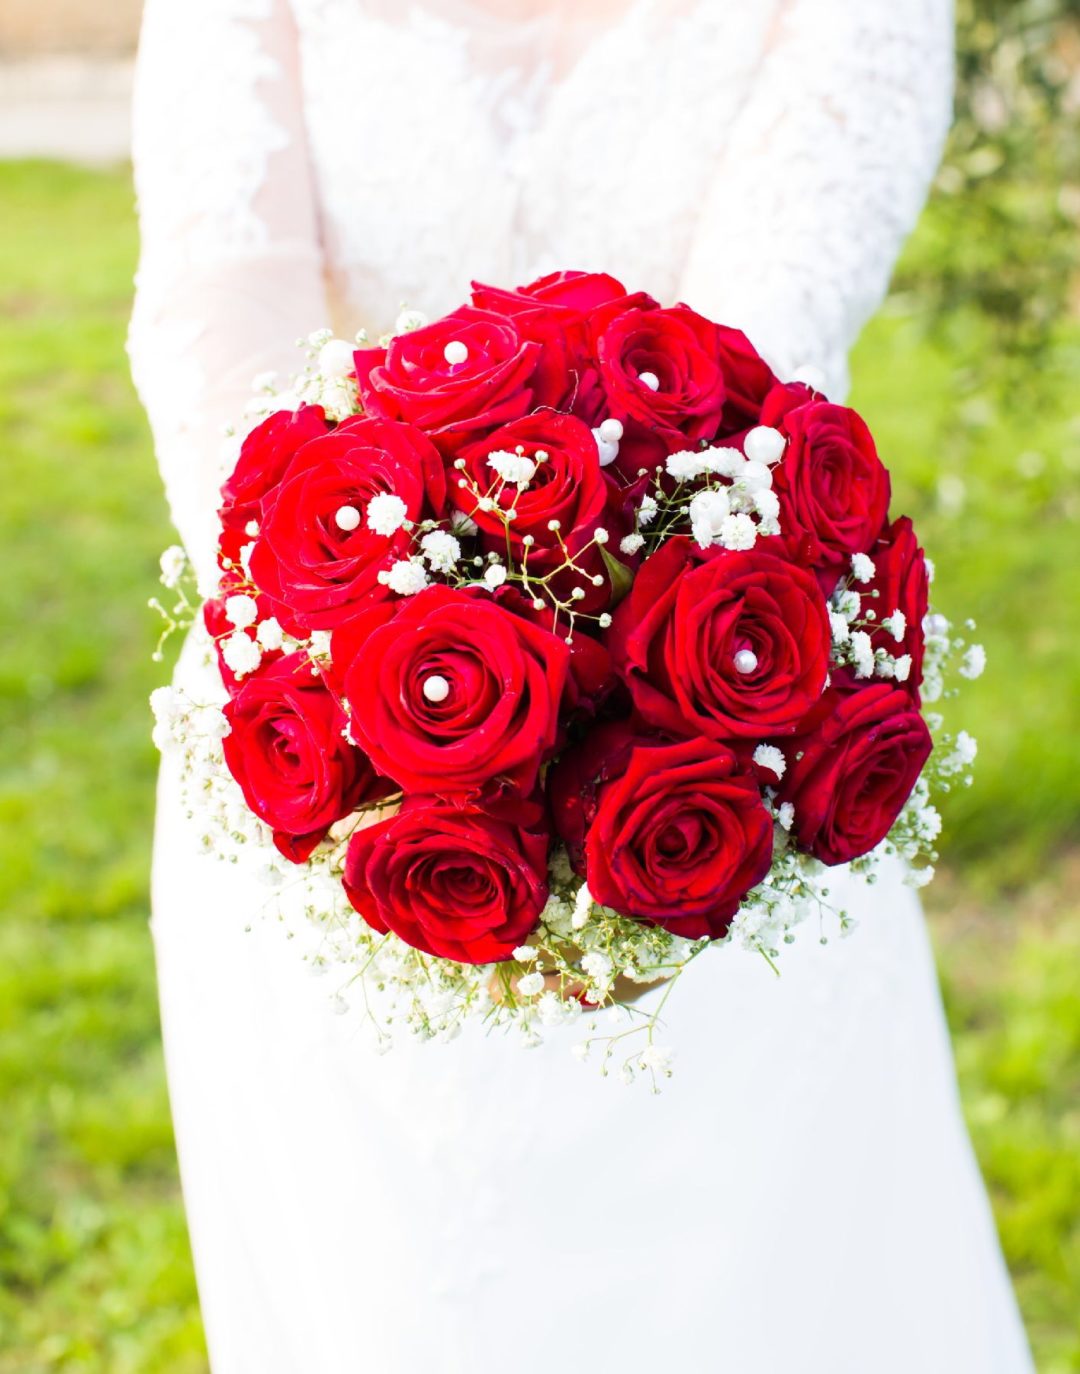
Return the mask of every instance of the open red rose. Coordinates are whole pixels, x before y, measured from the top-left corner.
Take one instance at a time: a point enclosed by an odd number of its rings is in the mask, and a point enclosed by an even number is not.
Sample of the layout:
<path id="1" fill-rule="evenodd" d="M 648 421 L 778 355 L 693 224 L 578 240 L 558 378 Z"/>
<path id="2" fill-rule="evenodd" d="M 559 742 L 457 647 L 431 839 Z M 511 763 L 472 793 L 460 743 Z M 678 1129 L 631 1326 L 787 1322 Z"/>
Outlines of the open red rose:
<path id="1" fill-rule="evenodd" d="M 438 451 L 418 429 L 392 421 L 361 418 L 347 421 L 331 433 L 304 446 L 289 465 L 265 516 L 250 562 L 251 577 L 273 602 L 282 625 L 292 633 L 334 628 L 383 593 L 377 573 L 408 553 L 412 536 L 404 526 L 387 535 L 369 527 L 368 512 L 373 497 L 387 495 L 400 499 L 408 522 L 441 514 L 445 501 L 445 473 Z M 359 518 L 355 528 L 344 527 L 338 514 L 347 507 Z"/>
<path id="2" fill-rule="evenodd" d="M 684 535 L 671 538 L 641 566 L 629 596 L 616 610 L 609 640 L 616 669 L 626 682 L 640 717 L 649 724 L 676 736 L 700 734 L 716 740 L 792 733 L 822 692 L 827 674 L 831 642 L 826 603 L 810 572 L 759 548 L 738 552 L 716 549 L 701 553 Z"/>
<path id="3" fill-rule="evenodd" d="M 535 928 L 548 896 L 547 875 L 548 832 L 535 820 L 539 809 L 529 806 L 525 815 L 495 814 L 474 806 L 461 806 L 424 796 L 410 797 L 396 816 L 353 834 L 347 855 L 344 884 L 348 898 L 372 928 L 382 933 L 392 931 L 407 943 L 432 955 L 473 965 L 508 959 Z"/>
<path id="4" fill-rule="evenodd" d="M 777 796 L 794 807 L 794 834 L 800 846 L 828 865 L 842 864 L 871 851 L 888 833 L 909 796 L 933 748 L 929 730 L 905 691 L 889 683 L 852 684 L 843 674 L 814 711 L 812 729 L 785 751 L 790 761 Z"/>
<path id="5" fill-rule="evenodd" d="M 672 451 L 717 433 L 726 400 L 724 376 L 720 362 L 720 328 L 682 304 L 666 309 L 616 302 L 597 311 L 591 324 L 593 350 L 607 398 L 609 414 L 625 424 L 617 465 L 620 474 L 631 480 L 640 467 L 652 467 Z"/>
<path id="6" fill-rule="evenodd" d="M 568 752 L 553 771 L 550 788 L 554 821 L 595 900 L 623 914 L 655 923 L 685 938 L 723 937 L 745 894 L 765 877 L 771 865 L 773 827 L 756 783 L 728 748 L 701 737 L 672 743 L 637 738 L 625 723 L 599 728 L 579 750 Z"/>
<path id="7" fill-rule="evenodd" d="M 774 489 L 780 501 L 780 537 L 792 556 L 834 578 L 854 553 L 867 552 L 879 537 L 887 519 L 891 483 L 868 428 L 856 411 L 814 398 L 788 409 L 793 396 L 791 388 L 779 387 L 765 402 L 760 423 L 777 427 L 788 439 L 781 462 L 774 468 Z"/>
<path id="8" fill-rule="evenodd" d="M 470 478 L 482 495 L 489 495 L 503 511 L 513 509 L 515 513 L 509 532 L 497 511 L 480 508 L 472 491 L 451 481 L 449 498 L 478 524 L 482 548 L 506 554 L 508 547 L 515 564 L 526 566 L 530 575 L 540 580 L 556 572 L 571 554 L 580 570 L 558 573 L 551 582 L 552 589 L 566 601 L 577 587 L 586 593 L 576 606 L 581 613 L 594 614 L 609 606 L 613 590 L 601 550 L 592 541 L 597 527 L 605 528 L 615 549 L 625 528 L 617 493 L 600 466 L 597 444 L 589 427 L 574 416 L 543 410 L 510 423 L 460 452 L 466 464 L 463 475 Z M 535 473 L 525 487 L 502 483 L 489 460 L 494 452 L 519 453 L 535 463 Z M 558 533 L 548 528 L 551 521 L 559 521 Z M 599 587 L 592 581 L 596 576 L 603 579 Z"/>
<path id="9" fill-rule="evenodd" d="M 223 742 L 226 765 L 239 786 L 250 809 L 274 831 L 274 843 L 284 856 L 297 864 L 306 860 L 332 824 L 360 806 L 388 796 L 393 784 L 376 774 L 368 758 L 343 738 L 346 716 L 320 677 L 313 676 L 308 656 L 296 652 L 264 666 L 244 681 L 223 709 L 231 729 Z"/>
<path id="10" fill-rule="evenodd" d="M 381 605 L 363 614 L 333 644 L 334 662 L 343 673 L 353 735 L 380 768 L 408 791 L 448 794 L 471 794 L 510 785 L 526 792 L 535 784 L 539 768 L 554 750 L 559 734 L 559 712 L 567 682 L 569 649 L 562 639 L 493 602 L 486 590 L 466 591 L 433 584 L 396 608 Z"/>
<path id="11" fill-rule="evenodd" d="M 879 622 L 900 610 L 906 621 L 904 633 L 899 641 L 879 624 L 870 634 L 874 648 L 881 647 L 896 658 L 908 653 L 911 658 L 910 672 L 904 684 L 917 706 L 919 702 L 925 639 L 922 623 L 928 611 L 929 579 L 925 556 L 916 538 L 911 520 L 905 516 L 895 520 L 871 554 L 875 567 L 875 576 L 869 586 L 857 588 L 863 594 L 878 593 L 872 602 Z"/>
<path id="12" fill-rule="evenodd" d="M 532 406 L 550 404 L 560 399 L 564 383 L 556 368 L 542 367 L 545 353 L 540 343 L 528 338 L 511 318 L 467 305 L 420 329 L 393 338 L 386 349 L 360 349 L 354 356 L 361 399 L 367 413 L 408 421 L 430 435 L 444 453 L 453 454 L 463 443 L 526 413 Z"/>
<path id="13" fill-rule="evenodd" d="M 327 433 L 330 428 L 321 406 L 302 405 L 295 411 L 276 411 L 258 425 L 243 440 L 236 465 L 221 489 L 222 502 L 219 512 L 222 529 L 220 551 L 223 559 L 234 562 L 238 559 L 241 547 L 252 540 L 246 528 L 251 521 L 260 522 L 263 499 L 275 488 L 298 449 L 310 440 Z"/>

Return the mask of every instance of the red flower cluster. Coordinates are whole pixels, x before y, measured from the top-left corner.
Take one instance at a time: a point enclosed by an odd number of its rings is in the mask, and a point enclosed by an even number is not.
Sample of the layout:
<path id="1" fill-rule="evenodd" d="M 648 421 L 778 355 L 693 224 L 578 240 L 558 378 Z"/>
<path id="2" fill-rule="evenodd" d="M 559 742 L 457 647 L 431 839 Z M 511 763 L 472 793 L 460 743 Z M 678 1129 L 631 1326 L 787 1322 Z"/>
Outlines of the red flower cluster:
<path id="1" fill-rule="evenodd" d="M 355 354 L 361 414 L 334 425 L 316 405 L 273 415 L 247 437 L 221 506 L 223 593 L 205 612 L 212 634 L 225 635 L 226 596 L 245 595 L 298 646 L 329 631 L 329 656 L 276 645 L 246 677 L 222 668 L 230 693 L 226 762 L 251 807 L 272 829 L 281 852 L 301 863 L 338 820 L 401 795 L 397 813 L 353 833 L 344 888 L 368 923 L 434 955 L 473 963 L 507 959 L 536 926 L 547 897 L 548 850 L 558 835 L 597 902 L 688 937 L 718 937 L 773 863 L 773 809 L 791 802 L 793 842 L 831 865 L 865 854 L 886 835 L 924 765 L 931 743 L 917 706 L 927 569 L 908 520 L 888 524 L 889 478 L 862 418 L 801 385 L 782 385 L 743 335 L 680 305 L 668 309 L 603 274 L 557 273 L 514 291 L 475 286 L 470 303 L 431 324 Z M 698 545 L 677 502 L 648 530 L 641 503 L 674 488 L 663 467 L 669 455 L 742 448 L 762 424 L 784 439 L 771 478 L 780 530 L 745 548 Z M 829 598 L 860 553 L 874 570 L 865 590 L 882 611 L 866 621 L 869 645 L 911 662 L 905 680 L 885 681 L 833 662 Z M 521 480 L 493 476 L 493 456 L 526 466 Z M 424 537 L 443 539 L 439 560 L 425 553 Z"/>

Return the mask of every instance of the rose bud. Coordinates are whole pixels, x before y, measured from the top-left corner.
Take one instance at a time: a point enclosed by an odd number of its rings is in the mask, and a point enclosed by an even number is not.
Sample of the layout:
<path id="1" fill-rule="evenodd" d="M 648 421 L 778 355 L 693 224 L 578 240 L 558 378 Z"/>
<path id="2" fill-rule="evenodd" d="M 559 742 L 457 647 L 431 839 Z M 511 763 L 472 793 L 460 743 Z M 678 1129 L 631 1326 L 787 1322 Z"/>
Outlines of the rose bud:
<path id="1" fill-rule="evenodd" d="M 366 755 L 343 738 L 346 716 L 320 677 L 313 675 L 307 654 L 294 653 L 265 666 L 244 681 L 223 710 L 231 728 L 223 743 L 226 765 L 241 789 L 248 807 L 273 830 L 274 843 L 283 855 L 295 863 L 304 862 L 334 823 L 360 806 L 380 800 L 394 790 L 390 781 L 377 775 Z"/>

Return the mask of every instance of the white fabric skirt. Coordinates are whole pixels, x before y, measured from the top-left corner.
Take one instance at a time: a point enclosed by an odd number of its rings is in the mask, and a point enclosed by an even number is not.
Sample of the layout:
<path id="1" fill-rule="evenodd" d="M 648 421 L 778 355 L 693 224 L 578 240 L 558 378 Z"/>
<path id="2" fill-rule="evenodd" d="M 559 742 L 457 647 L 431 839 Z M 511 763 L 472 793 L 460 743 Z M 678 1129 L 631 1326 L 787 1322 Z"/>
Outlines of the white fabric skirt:
<path id="1" fill-rule="evenodd" d="M 176 761 L 166 758 L 161 772 L 153 883 L 153 921 L 170 1092 L 199 1289 L 214 1374 L 549 1374 L 549 1370 L 748 1374 L 1025 1374 L 1033 1368 L 977 1168 L 960 1114 L 948 1039 L 920 905 L 896 873 L 870 889 L 843 875 L 833 889 L 860 922 L 852 936 L 823 946 L 809 924 L 783 953 L 779 979 L 761 958 L 730 947 L 705 954 L 687 971 L 665 1008 L 663 1041 L 677 1049 L 676 1075 L 654 1096 L 643 1081 L 627 1087 L 570 1054 L 581 1028 L 561 1027 L 537 1050 L 480 1029 L 449 1044 L 408 1044 L 378 1057 L 352 1015 L 334 1014 L 327 979 L 315 979 L 280 924 L 256 917 L 266 897 L 251 864 L 229 865 L 200 853 L 198 825 L 184 816 Z"/>

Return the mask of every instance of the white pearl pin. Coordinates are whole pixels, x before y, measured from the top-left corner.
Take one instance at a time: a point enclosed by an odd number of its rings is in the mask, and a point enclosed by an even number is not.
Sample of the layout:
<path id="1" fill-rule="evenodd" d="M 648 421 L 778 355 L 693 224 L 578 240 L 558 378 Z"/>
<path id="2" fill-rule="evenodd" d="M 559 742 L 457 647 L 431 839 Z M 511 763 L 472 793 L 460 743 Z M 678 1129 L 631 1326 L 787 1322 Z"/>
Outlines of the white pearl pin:
<path id="1" fill-rule="evenodd" d="M 433 704 L 439 704 L 447 699 L 450 689 L 450 685 L 446 678 L 437 674 L 433 674 L 424 681 L 422 688 L 424 697 Z"/>
<path id="2" fill-rule="evenodd" d="M 342 531 L 350 532 L 358 528 L 361 518 L 360 513 L 355 506 L 343 505 L 335 513 L 335 522 Z"/>
<path id="3" fill-rule="evenodd" d="M 468 348 L 461 340 L 452 340 L 445 345 L 443 352 L 444 359 L 449 366 L 456 366 L 465 362 L 468 357 Z"/>
<path id="4" fill-rule="evenodd" d="M 745 675 L 754 672 L 758 665 L 757 655 L 751 649 L 741 649 L 734 656 L 734 666 L 739 673 Z"/>

